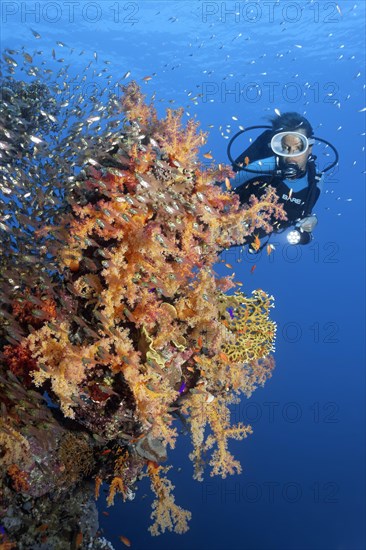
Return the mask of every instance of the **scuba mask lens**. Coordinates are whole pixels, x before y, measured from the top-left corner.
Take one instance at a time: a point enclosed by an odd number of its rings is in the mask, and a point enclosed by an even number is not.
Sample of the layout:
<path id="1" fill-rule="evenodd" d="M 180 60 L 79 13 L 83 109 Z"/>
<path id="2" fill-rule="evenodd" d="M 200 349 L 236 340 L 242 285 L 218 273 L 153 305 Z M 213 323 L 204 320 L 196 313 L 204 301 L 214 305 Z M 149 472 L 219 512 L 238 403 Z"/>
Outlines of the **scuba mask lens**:
<path id="1" fill-rule="evenodd" d="M 314 143 L 314 139 L 309 139 L 301 133 L 297 132 L 288 131 L 286 132 L 281 132 L 276 134 L 272 137 L 270 146 L 275 155 L 282 157 L 290 157 L 294 158 L 303 154 L 307 151 L 308 147 Z"/>

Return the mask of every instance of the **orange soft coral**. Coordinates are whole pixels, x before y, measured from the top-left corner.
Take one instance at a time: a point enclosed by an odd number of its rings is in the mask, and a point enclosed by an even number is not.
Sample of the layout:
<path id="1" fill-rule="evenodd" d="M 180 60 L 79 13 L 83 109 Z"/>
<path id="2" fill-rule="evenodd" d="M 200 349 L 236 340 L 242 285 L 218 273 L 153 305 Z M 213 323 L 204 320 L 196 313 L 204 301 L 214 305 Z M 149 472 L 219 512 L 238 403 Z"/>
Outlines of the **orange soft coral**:
<path id="1" fill-rule="evenodd" d="M 121 107 L 125 116 L 123 132 L 106 143 L 112 152 L 91 158 L 70 196 L 70 215 L 51 233 L 58 244 L 58 271 L 51 296 L 31 292 L 23 305 L 14 305 L 12 313 L 26 333 L 19 346 L 5 348 L 6 367 L 21 376 L 31 376 L 35 385 L 51 395 L 64 417 L 71 418 L 80 430 L 92 430 L 96 442 L 108 447 L 102 460 L 90 461 L 98 487 L 102 478 L 111 483 L 107 504 L 112 504 L 117 491 L 127 498 L 133 458 L 140 464 L 146 464 L 157 500 L 154 505 L 152 535 L 168 529 L 185 532 L 190 514 L 175 504 L 170 481 L 161 477 L 162 468 L 150 459 L 164 461 L 168 447 L 174 448 L 178 434 L 172 411 L 183 412 L 191 426 L 195 476 L 201 480 L 206 453 L 210 453 L 211 474 L 224 476 L 241 471 L 241 466 L 228 450 L 229 439 L 243 439 L 252 429 L 241 424 L 230 426 L 229 406 L 242 393 L 248 395 L 270 375 L 273 366 L 268 356 L 274 345 L 275 325 L 268 318 L 273 299 L 259 289 L 250 297 L 239 293 L 227 294 L 234 286 L 233 276 L 219 279 L 214 270 L 223 247 L 240 244 L 258 227 L 268 228 L 274 218 L 282 219 L 283 213 L 271 188 L 259 201 L 253 198 L 243 209 L 237 195 L 218 186 L 216 181 L 231 177 L 230 168 L 221 165 L 204 170 L 197 162 L 197 153 L 205 138 L 193 119 L 183 124 L 183 110 L 168 110 L 164 120 L 158 120 L 155 109 L 146 104 L 138 86 L 131 82 L 126 88 Z M 9 441 L 17 440 L 19 455 L 25 444 L 12 433 L 3 440 L 10 461 Z M 121 443 L 131 454 L 116 458 Z M 92 474 L 89 469 L 78 471 L 76 478 Z"/>
<path id="2" fill-rule="evenodd" d="M 8 467 L 7 472 L 11 479 L 14 489 L 18 492 L 27 492 L 30 486 L 27 473 L 22 471 L 16 464 L 13 464 Z"/>
<path id="3" fill-rule="evenodd" d="M 163 471 L 168 469 L 162 467 L 152 461 L 148 461 L 148 472 L 151 482 L 151 487 L 157 498 L 152 505 L 153 511 L 150 517 L 155 521 L 149 529 L 152 535 L 156 536 L 161 533 L 164 533 L 166 529 L 181 534 L 188 530 L 188 522 L 191 518 L 191 513 L 183 509 L 175 504 L 175 500 L 172 491 L 174 487 L 170 481 L 161 475 Z"/>
<path id="4" fill-rule="evenodd" d="M 175 161 L 181 164 L 186 169 L 190 167 L 195 159 L 199 149 L 206 141 L 207 134 L 201 132 L 197 133 L 198 123 L 191 119 L 189 119 L 185 128 L 182 127 L 182 120 L 184 109 L 183 108 L 175 110 L 168 109 L 166 117 L 161 125 L 157 136 L 157 140 L 160 145 L 168 155 L 171 162 Z"/>

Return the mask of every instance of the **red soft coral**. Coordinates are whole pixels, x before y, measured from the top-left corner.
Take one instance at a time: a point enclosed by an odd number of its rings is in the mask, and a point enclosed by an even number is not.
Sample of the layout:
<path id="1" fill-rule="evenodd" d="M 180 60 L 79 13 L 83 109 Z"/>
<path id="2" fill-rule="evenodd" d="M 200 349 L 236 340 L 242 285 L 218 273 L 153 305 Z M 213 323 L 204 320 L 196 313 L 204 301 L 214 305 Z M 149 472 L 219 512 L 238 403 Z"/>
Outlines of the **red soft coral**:
<path id="1" fill-rule="evenodd" d="M 31 372 L 38 371 L 36 360 L 33 359 L 30 351 L 27 345 L 19 344 L 18 346 L 6 345 L 3 351 L 5 363 L 12 373 L 18 376 L 22 377 L 24 383 L 27 387 L 31 386 L 33 380 L 31 376 Z"/>

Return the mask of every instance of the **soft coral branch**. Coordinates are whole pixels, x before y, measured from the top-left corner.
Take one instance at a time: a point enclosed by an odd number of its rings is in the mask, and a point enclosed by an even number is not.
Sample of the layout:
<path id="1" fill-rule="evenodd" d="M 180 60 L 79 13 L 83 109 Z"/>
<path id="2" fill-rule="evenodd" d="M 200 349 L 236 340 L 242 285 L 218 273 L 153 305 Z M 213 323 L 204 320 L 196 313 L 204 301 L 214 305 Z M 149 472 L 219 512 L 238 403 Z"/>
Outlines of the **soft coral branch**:
<path id="1" fill-rule="evenodd" d="M 151 482 L 151 486 L 153 491 L 157 497 L 152 506 L 153 510 L 151 517 L 154 521 L 153 525 L 149 529 L 152 535 L 157 535 L 166 531 L 164 530 L 174 531 L 179 534 L 185 533 L 188 529 L 188 522 L 191 518 L 191 513 L 183 509 L 175 504 L 175 499 L 172 494 L 173 486 L 171 481 L 161 475 L 164 470 L 164 468 L 149 460 L 148 467 L 148 472 Z"/>

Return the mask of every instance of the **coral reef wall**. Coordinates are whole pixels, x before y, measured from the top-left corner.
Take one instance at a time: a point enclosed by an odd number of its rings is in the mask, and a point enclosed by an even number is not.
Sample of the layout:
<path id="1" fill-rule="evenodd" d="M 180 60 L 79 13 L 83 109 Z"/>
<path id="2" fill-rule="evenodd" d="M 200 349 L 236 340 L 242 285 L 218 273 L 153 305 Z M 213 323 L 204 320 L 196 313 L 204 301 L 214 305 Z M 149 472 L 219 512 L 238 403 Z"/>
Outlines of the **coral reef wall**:
<path id="1" fill-rule="evenodd" d="M 276 327 L 269 317 L 274 298 L 259 289 L 248 295 L 238 291 L 233 276 L 219 278 L 213 270 L 222 249 L 241 243 L 272 218 L 284 216 L 271 187 L 261 199 L 240 207 L 238 195 L 220 185 L 233 174 L 223 165 L 201 168 L 197 155 L 206 138 L 192 119 L 183 125 L 183 110 L 170 110 L 160 120 L 153 105 L 148 105 L 135 81 L 124 87 L 122 101 L 114 101 L 113 116 L 123 122 L 116 129 L 104 128 L 90 147 L 83 146 L 82 128 L 62 140 L 52 158 L 60 162 L 56 172 L 39 162 L 26 191 L 15 178 L 28 154 L 19 152 L 16 137 L 5 127 L 1 162 L 4 178 L 2 192 L 12 198 L 3 201 L 0 217 L 4 245 L 10 246 L 15 255 L 1 255 L 0 458 L 1 521 L 0 548 L 40 548 L 46 543 L 58 548 L 110 548 L 97 530 L 95 503 L 102 482 L 109 484 L 108 505 L 112 505 L 117 492 L 126 500 L 133 498 L 137 480 L 148 474 L 156 499 L 153 506 L 151 534 L 156 535 L 167 529 L 182 533 L 187 530 L 190 513 L 175 504 L 165 462 L 178 437 L 177 422 L 185 421 L 191 434 L 194 477 L 202 481 L 206 464 L 212 475 L 226 476 L 241 471 L 241 465 L 228 450 L 230 438 L 242 439 L 252 432 L 250 426 L 230 423 L 230 405 L 237 402 L 243 393 L 247 397 L 270 376 L 274 365 L 272 355 Z M 4 111 L 10 118 L 10 105 L 33 91 L 9 78 Z M 63 172 L 75 137 L 72 161 L 82 169 L 71 177 Z M 46 180 L 51 172 L 51 182 L 63 177 L 63 189 L 56 185 L 51 209 Z M 44 94 L 48 104 L 48 122 L 54 119 L 52 95 Z M 43 203 L 43 209 L 27 204 L 27 192 Z M 36 138 L 29 141 L 30 147 L 40 146 Z M 30 208 L 25 219 L 24 205 Z"/>

